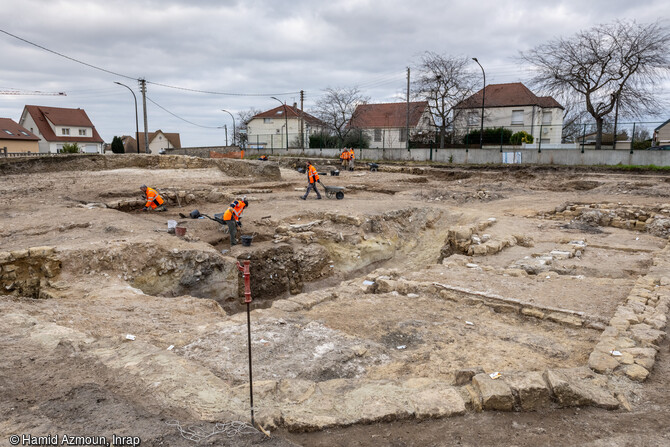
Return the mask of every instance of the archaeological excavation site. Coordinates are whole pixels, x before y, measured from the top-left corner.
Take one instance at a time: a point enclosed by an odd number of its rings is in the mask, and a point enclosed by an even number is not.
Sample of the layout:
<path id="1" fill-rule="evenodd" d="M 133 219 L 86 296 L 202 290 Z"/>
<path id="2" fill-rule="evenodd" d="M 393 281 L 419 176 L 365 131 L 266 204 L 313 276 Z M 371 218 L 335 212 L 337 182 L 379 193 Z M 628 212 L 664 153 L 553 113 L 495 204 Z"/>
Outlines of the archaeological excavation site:
<path id="1" fill-rule="evenodd" d="M 304 159 L 271 157 L 269 161 L 144 155 L 68 156 L 0 160 L 0 446 L 14 435 L 135 436 L 145 445 L 363 445 L 591 445 L 670 445 L 670 351 L 666 335 L 670 296 L 670 175 L 663 171 L 544 166 L 471 166 L 381 163 L 375 172 L 362 163 L 354 170 L 331 175 L 340 160 L 312 158 L 324 184 L 344 194 L 301 197 L 305 192 Z M 244 197 L 248 201 L 237 233 L 243 243 L 231 245 L 227 227 L 213 218 Z M 143 183 L 164 197 L 167 212 L 143 211 Z M 246 304 L 243 266 L 248 260 L 251 303 Z M 253 376 L 250 392 L 250 351 Z"/>

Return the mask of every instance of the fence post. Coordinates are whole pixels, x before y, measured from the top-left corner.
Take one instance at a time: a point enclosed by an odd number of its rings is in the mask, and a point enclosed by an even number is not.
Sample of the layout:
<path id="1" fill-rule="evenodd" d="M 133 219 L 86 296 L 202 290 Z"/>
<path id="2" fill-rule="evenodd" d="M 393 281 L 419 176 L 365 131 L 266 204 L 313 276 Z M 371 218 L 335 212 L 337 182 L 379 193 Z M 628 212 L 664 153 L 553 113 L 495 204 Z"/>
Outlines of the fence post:
<path id="1" fill-rule="evenodd" d="M 540 127 L 540 131 L 538 137 L 538 153 L 541 153 L 541 143 L 542 137 L 541 139 L 542 133 L 543 124 L 541 124 Z"/>
<path id="2" fill-rule="evenodd" d="M 583 127 L 582 143 L 581 148 L 581 153 L 584 153 L 585 138 L 586 126 L 586 122 Z"/>
<path id="3" fill-rule="evenodd" d="M 505 128 L 501 127 L 500 134 L 500 151 L 502 154 L 503 150 L 503 133 L 504 129 Z"/>
<path id="4" fill-rule="evenodd" d="M 7 147 L 3 147 L 3 149 L 4 157 L 7 158 L 8 156 L 8 152 Z"/>
<path id="5" fill-rule="evenodd" d="M 636 123 L 634 121 L 633 124 L 633 128 L 632 133 L 630 150 L 630 154 L 633 154 L 634 143 L 635 139 L 635 127 Z M 615 137 L 616 139 L 616 136 Z"/>
<path id="6" fill-rule="evenodd" d="M 465 145 L 466 145 L 465 149 L 467 154 L 469 150 L 469 137 L 470 135 L 469 130 L 468 132 L 466 128 L 467 133 L 466 134 Z"/>

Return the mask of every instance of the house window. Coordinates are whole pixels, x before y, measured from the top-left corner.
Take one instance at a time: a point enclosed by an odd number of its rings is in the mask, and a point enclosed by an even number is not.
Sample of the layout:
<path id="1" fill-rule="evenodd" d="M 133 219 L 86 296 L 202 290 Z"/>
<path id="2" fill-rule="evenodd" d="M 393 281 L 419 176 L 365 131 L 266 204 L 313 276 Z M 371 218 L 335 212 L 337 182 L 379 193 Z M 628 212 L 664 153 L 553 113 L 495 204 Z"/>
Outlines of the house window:
<path id="1" fill-rule="evenodd" d="M 87 130 L 85 129 L 79 129 L 79 135 L 82 136 L 86 136 L 87 134 Z"/>
<path id="2" fill-rule="evenodd" d="M 542 138 L 541 140 L 541 144 L 548 144 L 550 143 L 550 139 L 548 139 Z"/>
<path id="3" fill-rule="evenodd" d="M 263 121 L 265 124 L 271 124 L 273 123 L 273 119 L 271 118 L 264 118 Z"/>
<path id="4" fill-rule="evenodd" d="M 62 128 L 62 135 L 70 135 L 70 129 L 68 128 Z"/>
<path id="5" fill-rule="evenodd" d="M 543 112 L 542 117 L 542 125 L 551 124 L 552 116 L 551 112 Z"/>
<path id="6" fill-rule="evenodd" d="M 374 141 L 376 142 L 380 142 L 381 140 L 382 134 L 382 130 L 380 129 L 374 129 Z"/>
<path id="7" fill-rule="evenodd" d="M 5 133 L 10 134 L 8 135 L 13 135 L 12 132 L 6 129 L 3 129 Z"/>
<path id="8" fill-rule="evenodd" d="M 407 140 L 407 129 L 405 128 L 399 128 L 399 134 L 400 132 L 399 141 L 402 142 L 406 142 Z"/>
<path id="9" fill-rule="evenodd" d="M 20 132 L 25 136 L 29 136 L 29 134 L 25 131 L 21 130 Z"/>
<path id="10" fill-rule="evenodd" d="M 476 112 L 469 112 L 467 115 L 467 123 L 469 126 L 473 126 L 479 123 L 479 114 Z"/>
<path id="11" fill-rule="evenodd" d="M 522 110 L 513 110 L 512 113 L 511 125 L 523 125 L 524 123 L 524 115 L 523 117 L 524 111 Z"/>

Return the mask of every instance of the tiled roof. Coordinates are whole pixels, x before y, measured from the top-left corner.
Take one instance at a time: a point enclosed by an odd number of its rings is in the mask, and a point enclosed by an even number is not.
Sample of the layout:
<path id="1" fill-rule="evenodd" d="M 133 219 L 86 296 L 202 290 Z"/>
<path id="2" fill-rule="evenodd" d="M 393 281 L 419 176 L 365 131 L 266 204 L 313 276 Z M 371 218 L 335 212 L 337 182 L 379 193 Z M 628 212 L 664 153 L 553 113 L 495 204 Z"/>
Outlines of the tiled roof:
<path id="1" fill-rule="evenodd" d="M 47 141 L 76 142 L 88 142 L 103 143 L 103 140 L 98 133 L 86 113 L 83 109 L 72 109 L 26 105 L 25 109 L 32 118 L 36 124 L 42 137 Z M 48 122 L 58 126 L 62 126 L 85 127 L 92 128 L 92 136 L 64 135 L 56 135 Z"/>
<path id="2" fill-rule="evenodd" d="M 261 113 L 254 116 L 252 119 L 262 119 L 266 118 L 281 119 L 286 119 L 283 112 L 286 111 L 288 119 L 300 119 L 300 110 L 295 106 L 288 106 L 280 106 Z M 319 119 L 308 113 L 303 111 L 303 118 L 305 122 L 315 124 L 321 126 L 325 126 L 325 124 Z"/>
<path id="3" fill-rule="evenodd" d="M 0 118 L 0 140 L 10 140 L 33 141 L 38 141 L 41 139 L 11 119 L 7 118 Z"/>
<path id="4" fill-rule="evenodd" d="M 407 118 L 408 102 L 400 102 L 398 103 L 368 104 L 363 104 L 358 106 L 350 123 L 351 127 L 363 129 L 370 128 L 390 128 L 405 127 L 407 123 Z M 411 127 L 415 127 L 428 106 L 428 101 L 421 101 L 419 102 L 409 102 L 409 108 L 410 116 L 409 123 Z"/>
<path id="5" fill-rule="evenodd" d="M 148 132 L 148 136 L 149 146 L 151 143 L 159 134 L 162 134 L 168 141 L 172 148 L 181 148 L 180 135 L 179 133 L 166 133 L 159 129 L 155 132 Z M 139 136 L 139 150 L 141 153 L 145 152 L 145 148 L 144 133 L 140 131 Z"/>
<path id="6" fill-rule="evenodd" d="M 539 106 L 545 108 L 564 108 L 552 97 L 538 97 L 524 85 L 521 83 L 508 83 L 504 84 L 492 84 L 485 87 L 484 108 L 519 106 Z M 474 108 L 482 108 L 482 101 L 483 89 L 458 104 L 455 108 L 459 109 Z"/>

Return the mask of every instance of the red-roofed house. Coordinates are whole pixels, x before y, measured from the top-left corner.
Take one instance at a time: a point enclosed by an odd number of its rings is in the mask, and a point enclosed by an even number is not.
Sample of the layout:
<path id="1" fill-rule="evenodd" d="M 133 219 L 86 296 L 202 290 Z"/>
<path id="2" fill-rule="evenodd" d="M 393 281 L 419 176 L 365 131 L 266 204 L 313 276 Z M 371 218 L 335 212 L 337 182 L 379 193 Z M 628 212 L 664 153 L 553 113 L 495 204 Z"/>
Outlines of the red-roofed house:
<path id="1" fill-rule="evenodd" d="M 407 101 L 397 103 L 369 104 L 362 104 L 357 107 L 350 122 L 350 127 L 363 130 L 370 138 L 370 148 L 380 148 L 405 147 L 407 140 L 407 127 L 408 105 Z M 435 124 L 429 109 L 427 101 L 409 102 L 409 126 L 410 136 L 421 134 L 427 135 L 435 131 Z"/>
<path id="2" fill-rule="evenodd" d="M 22 113 L 19 124 L 29 130 L 40 138 L 39 153 L 59 153 L 64 144 L 78 144 L 82 152 L 89 153 L 103 153 L 103 141 L 84 110 L 63 108 L 26 105 Z"/>
<path id="3" fill-rule="evenodd" d="M 289 145 L 292 147 L 299 147 L 300 126 L 300 118 L 302 113 L 303 122 L 304 141 L 309 141 L 309 136 L 313 134 L 322 132 L 326 129 L 326 125 L 319 119 L 299 109 L 296 103 L 291 106 L 280 106 L 253 116 L 247 125 L 248 148 L 286 148 L 287 135 L 285 130 L 288 121 L 288 129 Z"/>
<path id="4" fill-rule="evenodd" d="M 27 129 L 12 120 L 8 118 L 0 118 L 0 157 L 5 148 L 8 153 L 39 153 L 39 138 Z"/>
<path id="5" fill-rule="evenodd" d="M 542 144 L 560 144 L 563 124 L 563 108 L 553 97 L 538 97 L 522 83 L 508 83 L 506 84 L 492 84 L 485 87 L 484 110 L 484 128 L 501 127 L 509 129 L 514 132 L 522 130 L 532 135 L 537 143 L 541 140 Z M 482 97 L 484 93 L 482 89 L 457 105 L 454 109 L 456 116 L 454 127 L 461 135 L 480 128 L 481 122 Z"/>
<path id="6" fill-rule="evenodd" d="M 155 132 L 148 132 L 149 150 L 151 154 L 162 154 L 168 149 L 181 149 L 180 134 L 178 133 L 166 133 L 159 129 Z M 144 132 L 139 132 L 139 153 L 145 153 L 145 149 Z M 123 142 L 127 153 L 129 148 Z M 133 137 L 128 137 L 130 142 Z M 137 140 L 133 142 L 137 145 Z M 137 146 L 134 146 L 135 151 Z"/>

